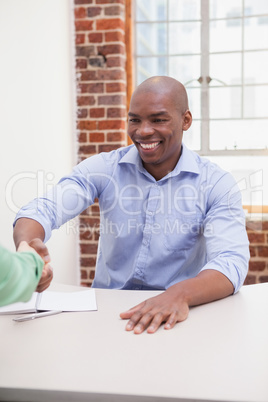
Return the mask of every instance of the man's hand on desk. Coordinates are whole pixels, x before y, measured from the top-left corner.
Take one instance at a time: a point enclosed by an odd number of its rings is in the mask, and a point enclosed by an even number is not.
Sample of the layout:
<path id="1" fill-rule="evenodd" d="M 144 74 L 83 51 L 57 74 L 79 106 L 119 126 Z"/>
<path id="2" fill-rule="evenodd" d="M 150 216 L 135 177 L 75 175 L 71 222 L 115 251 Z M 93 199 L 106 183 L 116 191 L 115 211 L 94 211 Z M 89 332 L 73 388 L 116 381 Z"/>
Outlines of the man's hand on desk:
<path id="1" fill-rule="evenodd" d="M 164 329 L 172 329 L 176 323 L 186 319 L 189 312 L 189 306 L 195 306 L 217 300 L 233 294 L 234 290 L 234 286 L 224 274 L 215 270 L 209 269 L 200 272 L 195 278 L 188 279 L 172 286 L 158 296 L 149 299 L 125 312 L 120 314 L 121 319 L 130 319 L 125 329 L 129 331 L 133 330 L 135 334 L 141 334 L 145 329 L 149 333 L 154 333 L 160 326 L 165 321 Z"/>
<path id="2" fill-rule="evenodd" d="M 120 314 L 121 319 L 129 319 L 125 329 L 129 331 L 133 330 L 135 334 L 139 334 L 147 329 L 148 333 L 155 333 L 162 323 L 165 322 L 164 328 L 169 329 L 173 328 L 177 322 L 183 321 L 188 317 L 189 307 L 186 301 L 180 296 L 176 290 L 176 285 L 172 286 L 161 294 L 157 296 L 150 298 L 127 311 Z"/>

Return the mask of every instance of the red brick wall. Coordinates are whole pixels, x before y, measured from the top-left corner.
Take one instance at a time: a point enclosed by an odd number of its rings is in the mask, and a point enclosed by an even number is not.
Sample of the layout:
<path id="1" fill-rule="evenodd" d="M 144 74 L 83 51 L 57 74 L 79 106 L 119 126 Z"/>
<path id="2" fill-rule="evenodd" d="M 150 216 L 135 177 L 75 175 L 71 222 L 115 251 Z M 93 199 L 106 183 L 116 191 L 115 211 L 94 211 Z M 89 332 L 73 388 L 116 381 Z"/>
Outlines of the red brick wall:
<path id="1" fill-rule="evenodd" d="M 247 221 L 247 230 L 248 236 L 250 243 L 250 255 L 249 270 L 247 278 L 244 284 L 253 284 L 257 283 L 268 282 L 268 221 Z"/>
<path id="2" fill-rule="evenodd" d="M 125 68 L 126 62 L 125 39 L 125 0 L 74 0 L 74 13 L 76 40 L 76 52 L 75 56 L 76 66 L 77 94 L 77 119 L 78 141 L 78 162 L 96 153 L 116 149 L 127 144 L 126 133 L 126 73 Z M 80 215 L 80 247 L 81 283 L 86 286 L 90 286 L 94 277 L 98 239 L 99 217 L 98 201 Z"/>

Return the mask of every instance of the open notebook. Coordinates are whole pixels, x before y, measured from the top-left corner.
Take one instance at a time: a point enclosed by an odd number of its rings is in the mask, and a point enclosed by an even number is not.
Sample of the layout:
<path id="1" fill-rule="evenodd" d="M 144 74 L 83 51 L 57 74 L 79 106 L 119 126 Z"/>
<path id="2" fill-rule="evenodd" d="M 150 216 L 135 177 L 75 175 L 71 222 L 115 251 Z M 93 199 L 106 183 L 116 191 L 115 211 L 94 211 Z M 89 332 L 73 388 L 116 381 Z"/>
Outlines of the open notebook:
<path id="1" fill-rule="evenodd" d="M 33 313 L 41 311 L 48 311 L 57 310 L 69 312 L 76 311 L 88 311 L 97 310 L 96 298 L 94 289 L 89 289 L 85 290 L 72 292 L 61 292 L 51 291 L 47 290 L 41 293 L 34 292 L 32 298 L 27 302 L 21 302 L 8 305 L 0 308 L 0 314 L 10 314 L 29 313 Z"/>

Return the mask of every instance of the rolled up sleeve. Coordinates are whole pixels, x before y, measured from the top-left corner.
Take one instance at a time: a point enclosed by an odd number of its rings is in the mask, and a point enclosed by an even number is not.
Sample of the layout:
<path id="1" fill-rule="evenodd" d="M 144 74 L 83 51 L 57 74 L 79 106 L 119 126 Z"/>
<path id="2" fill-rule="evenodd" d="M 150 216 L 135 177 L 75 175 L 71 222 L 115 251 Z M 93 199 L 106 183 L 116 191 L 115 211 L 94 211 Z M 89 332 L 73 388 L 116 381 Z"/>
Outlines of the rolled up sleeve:
<path id="1" fill-rule="evenodd" d="M 209 196 L 209 206 L 204 223 L 204 234 L 206 242 L 207 256 L 207 262 L 202 270 L 213 269 L 218 271 L 225 275 L 233 284 L 235 294 L 243 284 L 248 271 L 249 253 L 249 243 L 246 231 L 245 222 L 245 216 L 242 207 L 241 195 L 238 187 L 231 175 L 227 174 L 216 183 Z"/>

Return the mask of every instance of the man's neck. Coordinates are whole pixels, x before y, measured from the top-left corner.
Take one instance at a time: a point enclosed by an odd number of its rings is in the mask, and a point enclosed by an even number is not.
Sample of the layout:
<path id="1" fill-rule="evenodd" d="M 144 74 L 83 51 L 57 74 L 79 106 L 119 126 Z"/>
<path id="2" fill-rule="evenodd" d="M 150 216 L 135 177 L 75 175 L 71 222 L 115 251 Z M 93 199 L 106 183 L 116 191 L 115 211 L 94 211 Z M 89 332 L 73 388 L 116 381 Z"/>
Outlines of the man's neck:
<path id="1" fill-rule="evenodd" d="M 172 164 L 170 160 L 169 160 L 167 164 L 159 163 L 154 163 L 156 164 L 150 163 L 145 163 L 143 160 L 142 163 L 145 169 L 158 181 L 165 177 L 168 174 L 174 170 L 181 156 L 182 150 L 182 148 L 181 148 L 179 156 Z"/>
<path id="2" fill-rule="evenodd" d="M 143 165 L 144 167 L 155 179 L 157 181 L 161 180 L 163 178 L 174 169 L 177 163 L 175 164 L 173 168 L 166 168 L 160 165 L 156 164 L 155 165 L 151 164 L 147 164 L 143 162 Z"/>

